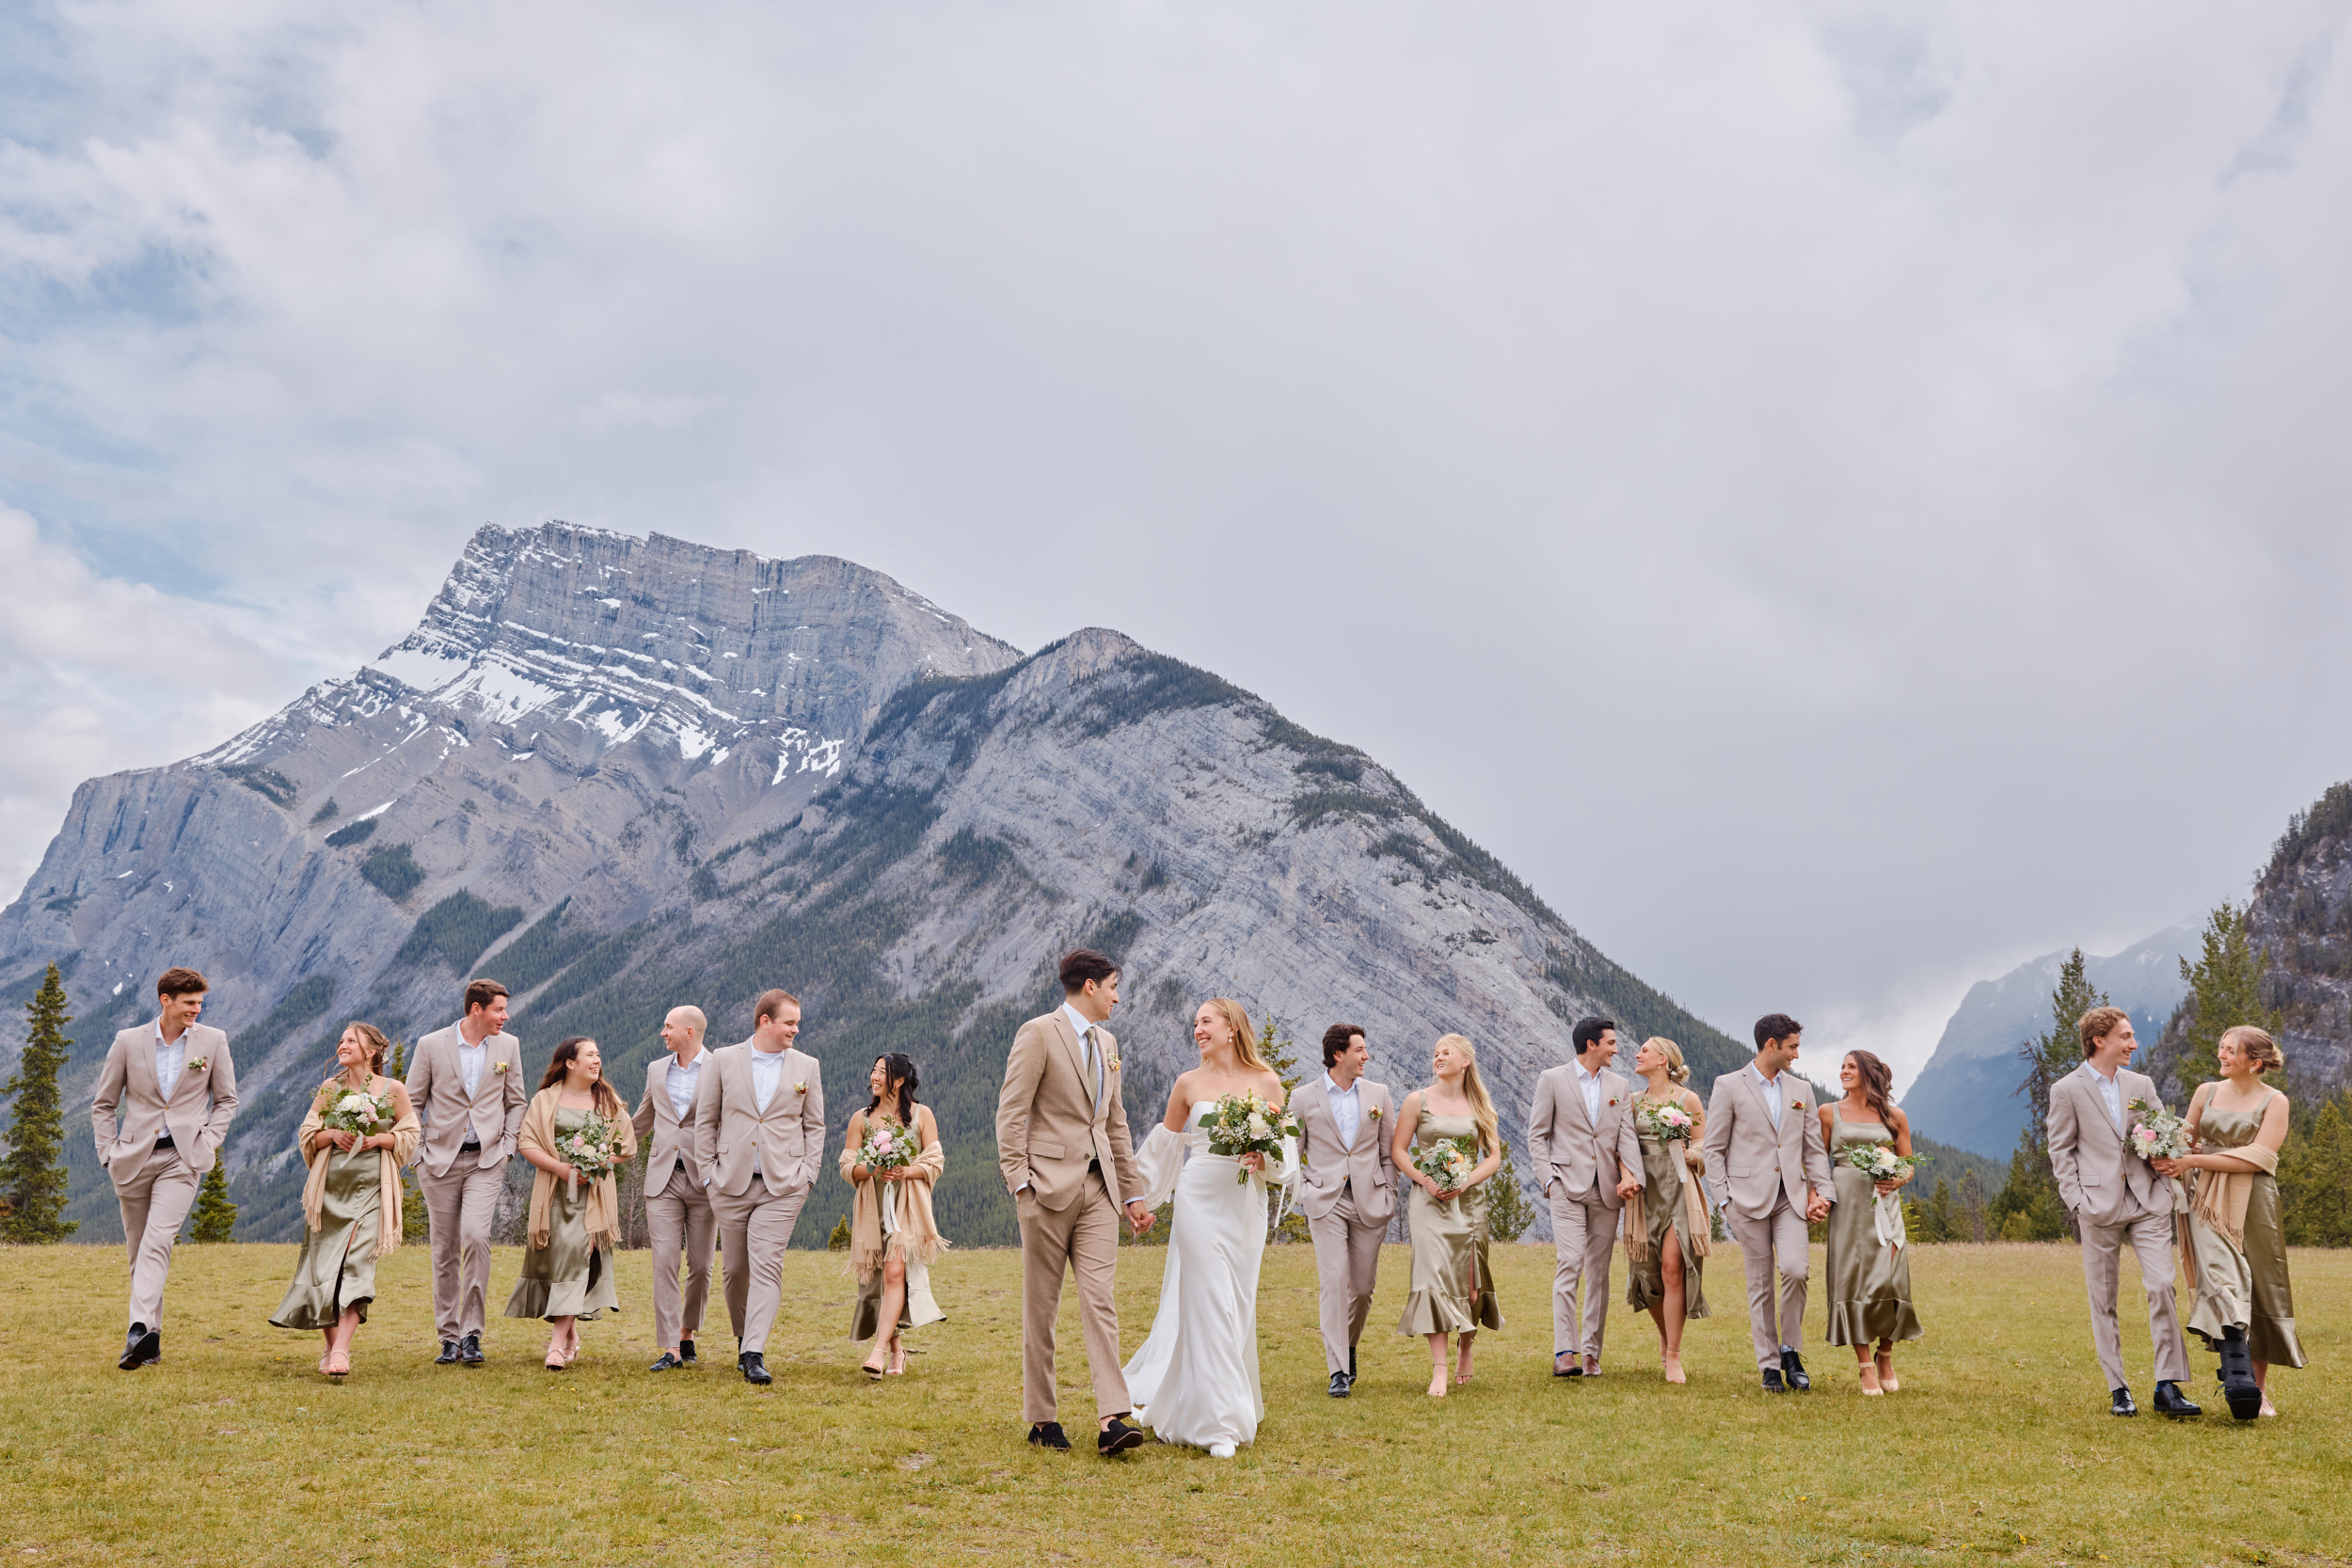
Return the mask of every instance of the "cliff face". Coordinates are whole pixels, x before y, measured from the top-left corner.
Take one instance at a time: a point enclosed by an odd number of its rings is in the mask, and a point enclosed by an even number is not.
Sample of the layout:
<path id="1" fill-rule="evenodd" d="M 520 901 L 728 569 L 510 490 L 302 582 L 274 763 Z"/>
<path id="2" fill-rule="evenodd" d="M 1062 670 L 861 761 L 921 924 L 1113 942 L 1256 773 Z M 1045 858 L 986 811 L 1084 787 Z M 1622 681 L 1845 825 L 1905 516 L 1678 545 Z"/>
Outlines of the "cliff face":
<path id="1" fill-rule="evenodd" d="M 1012 1029 L 1057 998 L 1052 964 L 1072 944 L 1097 944 L 1125 963 L 1120 1015 L 1131 1118 L 1146 1127 L 1193 1054 L 1188 1019 L 1200 999 L 1226 993 L 1279 1021 L 1310 1074 L 1323 1026 L 1343 1018 L 1371 1032 L 1375 1075 L 1403 1088 L 1422 1082 L 1438 1034 L 1470 1035 L 1526 1175 L 1521 1126 L 1535 1073 L 1565 1057 L 1567 1021 L 1595 1009 L 1681 1041 L 1701 1083 L 1745 1053 L 1594 950 L 1504 868 L 1444 823 L 1371 757 L 1300 731 L 1255 697 L 1105 630 L 1085 630 L 1027 659 L 878 575 L 835 560 L 781 561 L 554 526 L 479 533 L 415 633 L 352 678 L 317 687 L 270 721 L 189 763 L 86 784 L 26 895 L 0 913 L 0 971 L 14 996 L 52 957 L 71 963 L 80 1091 L 113 1029 L 150 1014 L 153 975 L 169 961 L 195 962 L 216 982 L 209 1019 L 230 1030 L 248 1102 L 228 1150 L 246 1236 L 290 1232 L 298 1180 L 289 1139 L 342 1018 L 362 1016 L 405 1037 L 449 1022 L 464 977 L 486 973 L 515 989 L 516 1030 L 540 1058 L 564 1034 L 593 1034 L 633 1101 L 663 1011 L 690 1000 L 710 1013 L 714 1043 L 744 1037 L 753 997 L 772 984 L 800 993 L 837 1126 L 858 1103 L 875 1054 L 914 1054 L 951 1149 L 938 1208 L 951 1237 L 1006 1241 L 1012 1216 L 994 1174 L 992 1107 Z M 75 1168 L 75 1211 L 101 1234 L 114 1218 L 93 1168 Z M 831 1176 L 809 1204 L 811 1243 L 847 1201 Z"/>

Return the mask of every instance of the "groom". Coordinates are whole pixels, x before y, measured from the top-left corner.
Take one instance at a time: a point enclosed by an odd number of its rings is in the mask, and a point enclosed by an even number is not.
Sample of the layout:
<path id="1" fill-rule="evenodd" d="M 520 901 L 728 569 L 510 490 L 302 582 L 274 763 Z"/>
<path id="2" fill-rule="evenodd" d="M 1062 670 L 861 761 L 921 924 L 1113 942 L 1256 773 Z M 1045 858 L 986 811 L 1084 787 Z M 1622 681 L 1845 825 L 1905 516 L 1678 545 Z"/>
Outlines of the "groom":
<path id="1" fill-rule="evenodd" d="M 1370 1057 L 1365 1034 L 1358 1024 L 1338 1022 L 1326 1031 L 1321 1049 L 1327 1075 L 1318 1085 L 1303 1085 L 1291 1103 L 1301 1128 L 1300 1149 L 1305 1164 L 1298 1207 L 1307 1217 L 1320 1284 L 1320 1323 L 1328 1373 L 1327 1397 L 1348 1398 L 1357 1378 L 1356 1348 L 1366 1324 L 1375 1286 L 1379 1251 L 1395 1202 L 1395 1179 L 1389 1147 L 1393 1129 L 1390 1089 L 1362 1078 Z"/>
<path id="2" fill-rule="evenodd" d="M 1113 1287 L 1120 1204 L 1113 1196 L 1142 1191 L 1120 1093 L 1119 1044 L 1104 1025 L 1117 1004 L 1120 970 L 1101 954 L 1079 948 L 1060 961 L 1063 1006 L 1023 1025 L 1010 1049 L 995 1118 L 1000 1167 L 1016 1204 L 1023 1241 L 1024 1402 L 1030 1444 L 1063 1451 L 1072 1447 L 1056 1417 L 1055 1328 L 1066 1267 L 1076 1274 L 1079 1311 L 1098 1414 L 1098 1449 L 1107 1457 L 1140 1446 L 1143 1433 L 1122 1418 L 1133 1411 L 1123 1373 Z M 1150 1229 L 1153 1215 L 1139 1197 L 1128 1197 L 1123 1209 L 1136 1237 Z"/>
<path id="3" fill-rule="evenodd" d="M 1643 1191 L 1643 1162 L 1629 1080 L 1608 1069 L 1619 1050 L 1614 1021 L 1588 1016 L 1573 1026 L 1576 1061 L 1541 1073 L 1526 1126 L 1531 1159 L 1549 1202 L 1556 1247 L 1553 1376 L 1599 1377 L 1612 1259 L 1625 1199 Z M 1580 1282 L 1582 1294 L 1581 1319 L 1576 1299 Z"/>
<path id="4" fill-rule="evenodd" d="M 1801 1024 L 1777 1012 L 1756 1022 L 1754 1032 L 1758 1051 L 1749 1067 L 1717 1077 L 1707 1108 L 1704 1146 L 1707 1184 L 1741 1250 L 1745 1266 L 1752 1335 L 1765 1391 L 1773 1393 L 1811 1388 L 1798 1351 L 1805 1311 L 1809 1258 L 1806 1224 L 1826 1218 L 1834 1201 L 1833 1174 L 1811 1085 L 1789 1071 L 1800 1053 Z M 1775 1331 L 1773 1279 L 1776 1265 L 1780 1282 L 1777 1336 Z"/>

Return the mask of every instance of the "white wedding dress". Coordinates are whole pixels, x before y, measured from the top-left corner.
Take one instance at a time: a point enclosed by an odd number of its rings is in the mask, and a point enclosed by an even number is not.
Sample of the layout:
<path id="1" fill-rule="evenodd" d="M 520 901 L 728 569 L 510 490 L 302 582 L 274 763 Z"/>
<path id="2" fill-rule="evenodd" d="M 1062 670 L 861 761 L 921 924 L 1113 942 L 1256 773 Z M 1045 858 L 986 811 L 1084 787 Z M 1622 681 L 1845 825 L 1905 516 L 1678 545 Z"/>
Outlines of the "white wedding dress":
<path id="1" fill-rule="evenodd" d="M 1256 1328 L 1256 1296 L 1269 1223 L 1267 1180 L 1240 1181 L 1237 1159 L 1210 1153 L 1199 1118 L 1212 1101 L 1195 1103 L 1181 1137 L 1157 1125 L 1138 1153 L 1150 1202 L 1155 1206 L 1173 1191 L 1175 1202 L 1160 1301 L 1150 1335 L 1124 1370 L 1136 1420 L 1163 1442 L 1202 1448 L 1223 1456 L 1252 1441 L 1263 1415 Z M 1281 1168 L 1266 1180 L 1284 1188 L 1297 1180 L 1296 1144 L 1286 1139 Z"/>

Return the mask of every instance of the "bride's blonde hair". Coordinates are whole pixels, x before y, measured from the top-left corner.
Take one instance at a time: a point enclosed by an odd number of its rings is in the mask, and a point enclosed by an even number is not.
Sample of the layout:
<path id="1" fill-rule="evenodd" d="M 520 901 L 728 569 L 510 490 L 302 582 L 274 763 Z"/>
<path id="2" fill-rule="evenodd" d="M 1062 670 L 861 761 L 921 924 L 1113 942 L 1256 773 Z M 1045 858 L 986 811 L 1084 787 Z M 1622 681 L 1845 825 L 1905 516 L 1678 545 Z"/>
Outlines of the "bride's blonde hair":
<path id="1" fill-rule="evenodd" d="M 1495 1152 L 1501 1149 L 1498 1115 L 1477 1071 L 1475 1049 L 1468 1037 L 1458 1034 L 1447 1034 L 1435 1044 L 1451 1046 L 1466 1062 L 1463 1079 L 1463 1092 L 1470 1103 L 1482 1142 L 1482 1152 Z"/>
<path id="2" fill-rule="evenodd" d="M 1236 1067 L 1246 1070 L 1271 1070 L 1257 1050 L 1255 1035 L 1245 1008 L 1236 1000 L 1220 996 L 1211 998 L 1203 1006 L 1218 1014 L 1232 1031 Z"/>

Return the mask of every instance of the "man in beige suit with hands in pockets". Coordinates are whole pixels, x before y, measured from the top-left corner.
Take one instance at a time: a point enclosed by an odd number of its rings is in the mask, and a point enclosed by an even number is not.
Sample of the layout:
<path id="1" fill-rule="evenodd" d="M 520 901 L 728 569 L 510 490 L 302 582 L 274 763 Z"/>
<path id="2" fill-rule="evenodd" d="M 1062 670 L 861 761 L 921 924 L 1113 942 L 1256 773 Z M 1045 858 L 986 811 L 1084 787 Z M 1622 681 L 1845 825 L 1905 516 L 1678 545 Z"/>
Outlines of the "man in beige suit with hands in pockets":
<path id="1" fill-rule="evenodd" d="M 492 1225 L 529 1098 L 520 1061 L 520 1040 L 505 1032 L 510 996 L 503 984 L 475 978 L 463 992 L 463 1015 L 457 1023 L 420 1037 L 405 1080 L 411 1101 L 424 1126 L 416 1157 L 420 1186 L 428 1215 L 435 1311 L 440 1346 L 435 1365 L 481 1366 Z"/>
<path id="2" fill-rule="evenodd" d="M 743 1042 L 714 1051 L 700 1076 L 694 1117 L 694 1146 L 720 1235 L 727 1307 L 739 1346 L 738 1367 L 746 1381 L 761 1386 L 773 1381 L 764 1363 L 765 1345 L 780 1306 L 782 1265 L 797 1219 L 819 1169 L 827 1135 L 820 1064 L 795 1047 L 803 1016 L 798 999 L 783 990 L 770 990 L 755 1004 L 754 1035 Z"/>
<path id="3" fill-rule="evenodd" d="M 1576 1062 L 1549 1069 L 1539 1076 L 1527 1127 L 1529 1152 L 1550 1206 L 1556 1255 L 1553 1309 L 1555 1377 L 1598 1377 L 1614 1246 L 1625 1199 L 1642 1191 L 1644 1169 L 1629 1080 L 1607 1069 L 1618 1052 L 1616 1027 L 1613 1020 L 1587 1016 L 1571 1032 Z M 1576 1295 L 1581 1282 L 1582 1298 L 1580 1321 Z"/>
<path id="4" fill-rule="evenodd" d="M 1065 1004 L 1022 1025 L 1009 1051 L 996 1117 L 1000 1168 L 1016 1205 L 1023 1240 L 1024 1404 L 1030 1443 L 1059 1451 L 1072 1447 L 1057 1418 L 1055 1327 L 1066 1269 L 1076 1275 L 1079 1311 L 1098 1414 L 1098 1449 L 1107 1457 L 1141 1445 L 1142 1432 L 1123 1419 L 1133 1409 L 1124 1376 L 1113 1286 L 1121 1196 L 1129 1226 L 1140 1237 L 1153 1223 L 1142 1191 L 1120 1092 L 1118 1043 L 1104 1025 L 1118 1002 L 1119 968 L 1099 953 L 1081 948 L 1067 955 L 1058 968 Z"/>
<path id="5" fill-rule="evenodd" d="M 1364 1030 L 1355 1023 L 1336 1023 L 1323 1037 L 1324 1079 L 1301 1086 L 1288 1105 L 1300 1123 L 1300 1152 L 1304 1163 L 1298 1205 L 1308 1221 L 1319 1279 L 1319 1319 L 1329 1377 L 1327 1397 L 1348 1398 L 1357 1378 L 1357 1346 L 1367 1322 L 1376 1281 L 1379 1249 L 1395 1205 L 1395 1174 L 1388 1154 L 1394 1111 L 1389 1087 L 1363 1078 L 1370 1055 Z"/>
<path id="6" fill-rule="evenodd" d="M 1704 1147 L 1707 1184 L 1742 1252 L 1747 1282 L 1752 1335 L 1765 1390 L 1774 1393 L 1811 1388 L 1798 1350 L 1805 1313 L 1809 1260 L 1806 1224 L 1826 1218 L 1834 1202 L 1834 1177 L 1811 1085 L 1788 1071 L 1801 1051 L 1801 1024 L 1776 1012 L 1754 1025 L 1757 1053 L 1750 1066 L 1718 1077 L 1708 1101 Z M 1773 1309 L 1773 1277 L 1776 1265 L 1780 1283 L 1777 1334 Z"/>
<path id="7" fill-rule="evenodd" d="M 240 1104 L 227 1036 L 220 1030 L 198 1022 L 209 987 L 203 975 L 192 969 L 173 966 L 158 977 L 159 1018 L 117 1035 L 100 1069 L 93 1092 L 92 1116 L 98 1159 L 115 1186 L 131 1265 L 129 1326 L 119 1366 L 126 1371 L 160 1362 L 163 1299 L 174 1242 Z"/>
<path id="8" fill-rule="evenodd" d="M 631 1119 L 640 1146 L 647 1150 L 644 1193 L 653 1273 L 654 1319 L 659 1357 L 649 1370 L 660 1372 L 697 1363 L 694 1340 L 705 1312 L 714 1248 L 715 1218 L 701 1165 L 694 1154 L 695 1110 L 701 1075 L 711 1056 L 702 1046 L 707 1019 L 698 1007 L 683 1006 L 670 1009 L 660 1034 L 670 1051 L 648 1065 L 645 1092 Z M 679 1282 L 681 1261 L 687 1275 L 682 1300 Z"/>

